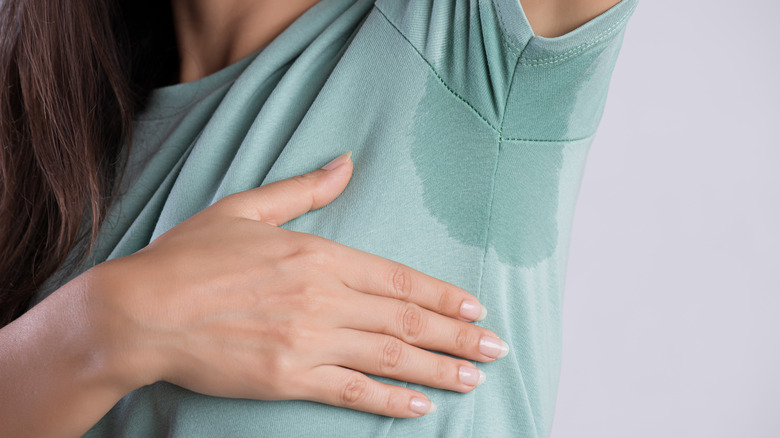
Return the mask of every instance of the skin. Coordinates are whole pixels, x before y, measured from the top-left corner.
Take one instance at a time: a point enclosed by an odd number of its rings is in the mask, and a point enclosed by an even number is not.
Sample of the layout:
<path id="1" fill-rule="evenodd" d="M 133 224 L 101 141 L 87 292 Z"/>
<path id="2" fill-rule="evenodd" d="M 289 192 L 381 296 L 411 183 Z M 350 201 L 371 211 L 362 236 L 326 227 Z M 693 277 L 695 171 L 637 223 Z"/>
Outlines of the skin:
<path id="1" fill-rule="evenodd" d="M 268 44 L 304 12 L 319 1 L 316 0 L 172 0 L 172 5 L 179 52 L 181 56 L 180 82 L 187 82 L 199 79 L 217 71 L 251 54 Z"/>
<path id="2" fill-rule="evenodd" d="M 316 0 L 172 0 L 176 32 L 181 59 L 180 82 L 187 82 L 199 79 L 217 71 L 253 53 L 270 42 L 304 12 L 319 1 Z M 620 0 L 519 0 L 536 36 L 557 37 L 577 28 L 617 4 Z"/>
<path id="3" fill-rule="evenodd" d="M 419 417 L 436 409 L 424 394 L 407 388 L 383 384 L 364 376 L 368 373 L 460 392 L 472 391 L 484 378 L 470 361 L 489 362 L 508 354 L 497 334 L 469 323 L 484 315 L 480 303 L 468 292 L 399 264 L 313 235 L 281 229 L 278 225 L 331 202 L 343 191 L 352 175 L 352 161 L 345 155 L 323 169 L 227 197 L 170 230 L 136 254 L 99 264 L 66 284 L 0 332 L 0 423 L 6 436 L 81 436 L 119 400 L 134 389 L 162 380 L 208 395 L 268 400 L 303 399 L 395 417 Z M 181 81 L 195 80 L 227 66 L 267 44 L 316 0 L 173 0 L 175 23 L 182 56 Z M 560 0 L 556 2 L 522 0 L 536 34 L 550 36 L 587 21 L 618 0 Z M 551 9 L 561 11 L 562 3 L 580 5 L 567 14 L 566 25 L 545 25 Z"/>
<path id="4" fill-rule="evenodd" d="M 617 0 L 520 0 L 524 11 L 535 35 L 550 38 L 561 36 L 575 29 L 596 17 L 620 2 Z"/>

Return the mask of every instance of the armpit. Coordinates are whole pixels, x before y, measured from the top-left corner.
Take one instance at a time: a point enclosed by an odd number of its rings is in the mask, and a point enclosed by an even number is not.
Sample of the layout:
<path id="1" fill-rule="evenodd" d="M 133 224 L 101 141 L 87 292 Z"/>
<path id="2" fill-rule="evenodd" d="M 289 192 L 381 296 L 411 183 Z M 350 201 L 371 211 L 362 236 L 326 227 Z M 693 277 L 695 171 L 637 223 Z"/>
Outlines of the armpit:
<path id="1" fill-rule="evenodd" d="M 605 12 L 620 2 L 620 0 L 519 0 L 526 15 L 533 29 L 535 35 L 549 38 L 561 36 L 572 31 Z"/>

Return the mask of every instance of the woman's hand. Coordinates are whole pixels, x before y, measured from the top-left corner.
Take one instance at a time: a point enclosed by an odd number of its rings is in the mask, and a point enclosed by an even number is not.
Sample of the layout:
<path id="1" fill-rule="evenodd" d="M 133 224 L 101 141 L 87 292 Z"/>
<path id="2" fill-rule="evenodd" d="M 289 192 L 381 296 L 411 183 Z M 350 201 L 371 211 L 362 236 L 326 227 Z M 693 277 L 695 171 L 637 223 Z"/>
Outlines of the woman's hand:
<path id="1" fill-rule="evenodd" d="M 312 235 L 281 229 L 278 225 L 331 202 L 344 190 L 352 172 L 352 162 L 346 153 L 322 169 L 227 197 L 165 233 L 140 252 L 93 267 L 97 294 L 90 296 L 89 317 L 102 334 L 99 343 L 109 349 L 115 362 L 121 365 L 136 387 L 164 380 L 206 395 L 267 400 L 303 399 L 395 417 L 418 417 L 436 409 L 422 392 L 378 382 L 362 374 L 368 373 L 460 392 L 472 391 L 485 377 L 471 362 L 426 351 L 433 350 L 484 363 L 506 355 L 508 347 L 491 331 L 466 322 L 484 317 L 483 308 L 473 296 L 454 286 L 394 262 Z"/>

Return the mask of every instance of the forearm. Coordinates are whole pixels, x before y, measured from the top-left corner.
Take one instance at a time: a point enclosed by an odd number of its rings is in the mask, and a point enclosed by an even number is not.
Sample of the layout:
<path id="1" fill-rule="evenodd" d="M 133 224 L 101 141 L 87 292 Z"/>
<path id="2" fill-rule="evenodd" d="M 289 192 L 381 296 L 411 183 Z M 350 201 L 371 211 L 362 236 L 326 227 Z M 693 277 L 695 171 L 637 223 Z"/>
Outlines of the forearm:
<path id="1" fill-rule="evenodd" d="M 101 418 L 123 395 L 132 390 L 134 385 L 123 375 L 122 366 L 107 346 L 101 328 L 96 326 L 89 304 L 91 289 L 95 284 L 93 273 L 88 272 L 64 286 L 11 324 L 0 330 L 0 420 L 4 436 L 14 437 L 21 436 L 80 436 Z"/>

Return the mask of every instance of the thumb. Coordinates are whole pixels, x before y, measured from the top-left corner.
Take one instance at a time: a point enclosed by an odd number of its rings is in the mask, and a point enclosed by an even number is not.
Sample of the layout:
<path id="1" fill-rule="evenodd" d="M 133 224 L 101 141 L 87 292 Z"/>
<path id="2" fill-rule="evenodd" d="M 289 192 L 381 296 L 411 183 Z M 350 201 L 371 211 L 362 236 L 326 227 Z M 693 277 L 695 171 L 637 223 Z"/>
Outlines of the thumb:
<path id="1" fill-rule="evenodd" d="M 275 182 L 234 195 L 240 216 L 278 226 L 309 211 L 323 207 L 332 201 L 343 192 L 352 175 L 353 165 L 350 151 L 333 160 L 322 168 L 311 172 Z"/>

